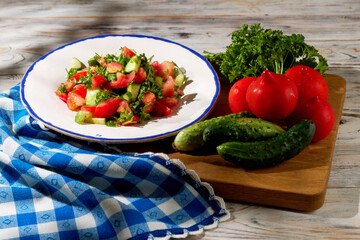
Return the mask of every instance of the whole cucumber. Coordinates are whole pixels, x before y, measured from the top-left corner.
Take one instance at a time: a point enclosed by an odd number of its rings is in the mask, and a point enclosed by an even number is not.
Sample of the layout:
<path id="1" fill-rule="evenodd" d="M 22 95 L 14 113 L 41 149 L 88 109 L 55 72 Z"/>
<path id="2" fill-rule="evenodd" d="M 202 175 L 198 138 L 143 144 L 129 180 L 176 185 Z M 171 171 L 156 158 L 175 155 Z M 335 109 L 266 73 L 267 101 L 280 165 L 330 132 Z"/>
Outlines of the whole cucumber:
<path id="1" fill-rule="evenodd" d="M 217 147 L 217 151 L 221 157 L 228 161 L 237 163 L 238 166 L 247 169 L 253 169 L 271 167 L 291 158 L 300 153 L 304 148 L 310 144 L 315 132 L 315 123 L 309 120 L 302 120 L 301 122 L 295 125 L 284 133 L 275 137 L 265 141 L 245 142 L 235 141 L 223 143 Z"/>
<path id="2" fill-rule="evenodd" d="M 242 112 L 235 114 L 230 114 L 223 116 L 213 118 L 196 123 L 180 131 L 176 136 L 172 145 L 175 150 L 180 151 L 191 151 L 196 150 L 202 148 L 205 144 L 203 137 L 203 133 L 205 128 L 212 124 L 214 124 L 225 119 L 225 120 L 229 120 L 234 119 L 245 117 L 252 117 L 254 114 L 244 111 L 246 112 Z"/>
<path id="3" fill-rule="evenodd" d="M 209 125 L 204 131 L 203 138 L 206 144 L 210 146 L 217 146 L 225 142 L 232 141 L 249 141 L 264 140 L 269 138 L 274 137 L 285 132 L 285 130 L 278 125 L 268 121 L 258 118 L 247 118 L 242 118 L 231 120 L 222 120 L 214 124 Z"/>

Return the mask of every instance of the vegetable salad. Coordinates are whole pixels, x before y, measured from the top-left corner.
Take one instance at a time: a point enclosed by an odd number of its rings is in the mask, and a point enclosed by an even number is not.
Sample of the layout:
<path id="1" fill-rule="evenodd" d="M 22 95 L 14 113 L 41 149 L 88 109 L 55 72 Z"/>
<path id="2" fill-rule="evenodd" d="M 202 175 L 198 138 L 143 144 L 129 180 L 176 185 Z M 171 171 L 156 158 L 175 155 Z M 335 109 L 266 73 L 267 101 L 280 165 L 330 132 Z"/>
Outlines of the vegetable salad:
<path id="1" fill-rule="evenodd" d="M 135 51 L 123 46 L 119 55 L 114 54 L 100 55 L 97 54 L 88 61 L 88 67 L 76 58 L 73 59 L 71 67 L 67 72 L 67 76 L 65 82 L 61 83 L 55 92 L 58 97 L 67 104 L 67 107 L 72 111 L 77 111 L 75 122 L 82 124 L 89 123 L 98 124 L 102 124 L 113 127 L 129 125 L 146 121 L 154 117 L 169 116 L 172 112 L 174 107 L 178 105 L 179 101 L 183 94 L 183 88 L 187 78 L 183 70 L 178 67 L 174 62 L 166 61 L 160 63 L 157 61 L 152 61 L 152 57 L 148 58 L 143 54 L 137 54 Z"/>

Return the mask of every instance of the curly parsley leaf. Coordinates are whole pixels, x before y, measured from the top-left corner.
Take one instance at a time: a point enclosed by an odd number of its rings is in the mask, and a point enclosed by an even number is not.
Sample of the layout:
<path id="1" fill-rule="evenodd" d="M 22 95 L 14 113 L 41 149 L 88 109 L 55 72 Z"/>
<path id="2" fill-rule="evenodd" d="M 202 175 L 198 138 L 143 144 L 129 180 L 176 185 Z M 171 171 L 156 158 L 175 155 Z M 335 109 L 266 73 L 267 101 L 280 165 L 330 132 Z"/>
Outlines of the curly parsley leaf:
<path id="1" fill-rule="evenodd" d="M 118 97 L 116 98 L 120 98 L 122 97 L 118 94 L 114 92 L 106 90 L 101 89 L 100 88 L 96 94 L 95 104 L 97 105 L 101 102 L 103 102 L 111 98 Z"/>
<path id="2" fill-rule="evenodd" d="M 81 76 L 78 82 L 75 83 L 78 84 L 83 83 L 85 87 L 85 88 L 90 89 L 92 84 L 92 75 L 90 71 L 87 75 L 88 76 Z"/>
<path id="3" fill-rule="evenodd" d="M 243 24 L 240 30 L 233 32 L 231 37 L 232 43 L 226 47 L 226 52 L 214 53 L 204 51 L 206 58 L 211 62 L 218 65 L 221 73 L 232 82 L 235 80 L 250 76 L 260 76 L 263 70 L 269 70 L 276 73 L 283 74 L 290 68 L 297 65 L 306 65 L 318 70 L 323 76 L 328 67 L 326 59 L 312 46 L 305 43 L 305 37 L 300 34 L 284 35 L 282 31 L 278 30 L 264 29 L 259 24 L 255 24 L 249 27 L 247 24 Z"/>
<path id="4" fill-rule="evenodd" d="M 74 68 L 70 68 L 70 70 L 67 70 L 66 68 L 67 75 L 66 79 L 67 81 L 70 80 L 70 79 L 73 75 L 77 73 L 78 69 Z"/>
<path id="5" fill-rule="evenodd" d="M 67 93 L 66 85 L 64 84 L 62 84 L 62 86 L 61 84 L 56 92 L 63 93 Z"/>

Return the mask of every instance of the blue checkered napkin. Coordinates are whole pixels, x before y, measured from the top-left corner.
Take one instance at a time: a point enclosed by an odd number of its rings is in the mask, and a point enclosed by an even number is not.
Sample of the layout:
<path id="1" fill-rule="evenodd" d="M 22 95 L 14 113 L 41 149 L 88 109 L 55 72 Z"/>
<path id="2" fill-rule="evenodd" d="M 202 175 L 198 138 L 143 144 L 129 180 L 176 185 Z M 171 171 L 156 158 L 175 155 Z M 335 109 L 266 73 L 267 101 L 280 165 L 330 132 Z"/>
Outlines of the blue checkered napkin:
<path id="1" fill-rule="evenodd" d="M 223 200 L 215 196 L 210 186 L 201 182 L 193 171 L 185 169 L 180 161 L 169 159 L 166 155 L 149 153 L 143 154 L 121 154 L 109 153 L 110 149 L 94 143 L 76 142 L 47 129 L 28 115 L 19 98 L 19 85 L 0 95 L 0 135 L 1 139 L 0 152 L 0 238 L 6 239 L 149 239 L 177 237 L 185 237 L 189 234 L 201 233 L 203 229 L 215 227 L 219 221 L 228 217 Z"/>

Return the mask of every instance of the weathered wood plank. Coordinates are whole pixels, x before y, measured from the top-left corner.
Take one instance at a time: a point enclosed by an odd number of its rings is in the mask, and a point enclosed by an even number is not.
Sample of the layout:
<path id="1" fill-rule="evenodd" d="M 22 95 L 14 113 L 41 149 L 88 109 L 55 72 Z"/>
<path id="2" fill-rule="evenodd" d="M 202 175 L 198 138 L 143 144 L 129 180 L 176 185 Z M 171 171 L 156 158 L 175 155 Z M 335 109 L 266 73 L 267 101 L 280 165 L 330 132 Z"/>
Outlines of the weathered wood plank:
<path id="1" fill-rule="evenodd" d="M 278 1 L 246 0 L 242 1 L 236 0 L 219 1 L 215 0 L 199 0 L 178 1 L 156 0 L 132 1 L 118 1 L 114 0 L 100 1 L 69 0 L 65 1 L 56 1 L 52 2 L 48 1 L 20 1 L 4 0 L 0 2 L 0 6 L 6 17 L 19 17 L 17 13 L 22 13 L 21 17 L 63 16 L 68 17 L 72 15 L 71 13 L 75 12 L 77 16 L 116 16 L 120 14 L 127 16 L 167 16 L 198 15 L 254 15 L 271 14 L 286 15 L 290 13 L 293 15 L 322 15 L 326 16 L 337 15 L 345 15 L 352 14 L 360 9 L 357 0 L 338 1 L 334 0 L 311 2 L 305 2 L 301 0 L 289 1 L 284 0 Z"/>
<path id="2" fill-rule="evenodd" d="M 230 43 L 230 34 L 239 27 L 246 21 L 237 21 L 231 18 L 234 23 L 224 22 L 224 20 L 217 20 L 212 21 L 206 20 L 207 24 L 197 25 L 193 22 L 200 19 L 189 18 L 185 21 L 182 19 L 173 24 L 166 22 L 166 19 L 162 19 L 164 22 L 159 21 L 154 18 L 155 23 L 148 23 L 153 21 L 149 19 L 142 19 L 135 21 L 139 24 L 134 24 L 128 19 L 122 19 L 111 23 L 91 21 L 82 19 L 75 23 L 73 19 L 60 20 L 48 19 L 40 20 L 36 19 L 12 21 L 12 20 L 0 21 L 0 29 L 15 29 L 13 30 L 3 30 L 6 34 L 2 41 L 0 51 L 0 60 L 7 69 L 11 68 L 16 63 L 20 63 L 27 66 L 41 56 L 49 51 L 62 45 L 82 38 L 105 34 L 140 34 L 151 35 L 166 38 L 188 46 L 201 53 L 205 50 L 212 52 L 224 51 L 226 46 Z M 313 30 L 291 29 L 294 31 L 287 30 L 288 33 L 302 33 L 309 36 L 306 41 L 310 44 L 315 46 L 329 61 L 330 67 L 355 66 L 360 66 L 358 43 L 359 42 L 356 38 L 360 39 L 360 34 L 353 39 L 345 41 L 336 35 L 331 36 L 332 33 L 327 34 L 328 38 L 324 40 L 319 39 L 324 37 L 320 34 L 314 34 L 319 30 L 314 28 Z M 350 29 L 343 34 L 351 36 L 352 29 Z M 341 26 L 333 32 L 341 32 Z"/>

